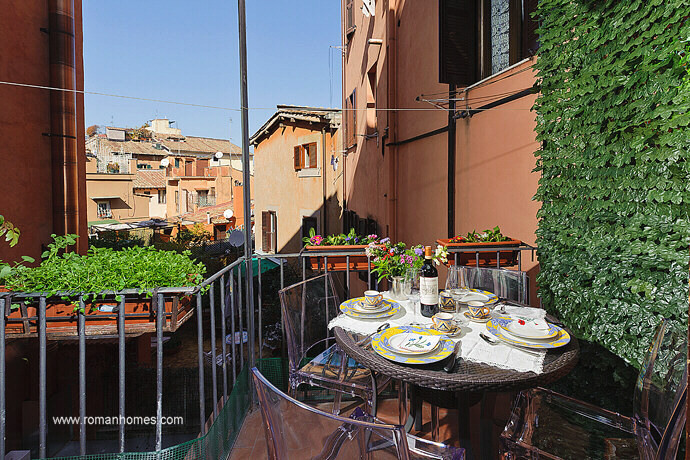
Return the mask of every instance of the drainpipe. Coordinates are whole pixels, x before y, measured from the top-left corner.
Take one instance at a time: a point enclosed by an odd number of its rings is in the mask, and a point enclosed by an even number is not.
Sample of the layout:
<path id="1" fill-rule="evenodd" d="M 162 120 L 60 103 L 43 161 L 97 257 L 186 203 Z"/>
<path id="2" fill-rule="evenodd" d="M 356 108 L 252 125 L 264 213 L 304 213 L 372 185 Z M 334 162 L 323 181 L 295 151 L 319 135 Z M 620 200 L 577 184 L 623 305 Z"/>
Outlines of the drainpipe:
<path id="1" fill-rule="evenodd" d="M 79 233 L 78 166 L 76 96 L 76 33 L 74 0 L 49 0 L 50 48 L 49 58 L 50 66 L 50 83 L 52 87 L 62 88 L 73 91 L 50 91 L 50 101 L 51 126 L 49 135 L 51 140 L 53 232 L 59 235 Z"/>
<path id="2" fill-rule="evenodd" d="M 342 190 L 343 195 L 342 200 L 342 227 L 344 234 L 349 230 L 345 228 L 350 222 L 346 222 L 347 210 L 347 196 L 346 192 L 347 174 L 347 158 L 348 154 L 347 147 L 347 137 L 344 132 L 345 124 L 344 120 L 347 120 L 347 114 L 343 112 L 346 106 L 345 102 L 346 98 L 346 57 L 347 53 L 346 28 L 345 20 L 346 14 L 346 7 L 345 2 L 341 2 L 341 81 L 341 106 L 343 109 L 341 113 L 340 133 L 341 137 L 343 157 Z"/>
<path id="3" fill-rule="evenodd" d="M 396 18 L 397 14 L 398 0 L 391 0 L 388 15 L 388 25 L 386 57 L 388 61 L 387 74 L 387 86 L 388 90 L 387 99 L 387 107 L 397 109 L 396 89 L 397 81 L 396 77 L 397 38 L 397 22 Z M 397 147 L 389 145 L 389 191 L 388 195 L 389 237 L 396 242 L 398 237 L 397 226 L 397 184 L 398 162 Z M 388 126 L 387 137 L 394 143 L 397 139 L 397 112 L 394 110 L 387 111 L 388 117 Z"/>
<path id="4" fill-rule="evenodd" d="M 322 224 L 323 225 L 322 230 L 323 234 L 327 234 L 327 191 L 326 168 L 326 131 L 324 126 L 321 131 L 322 135 L 322 175 L 323 189 Z"/>
<path id="5" fill-rule="evenodd" d="M 448 128 L 447 132 L 448 140 L 448 157 L 447 161 L 448 185 L 447 195 L 448 207 L 448 237 L 452 239 L 455 235 L 454 225 L 455 221 L 455 175 L 456 153 L 456 133 L 455 110 L 455 94 L 456 86 L 453 84 L 449 84 L 449 97 Z"/>

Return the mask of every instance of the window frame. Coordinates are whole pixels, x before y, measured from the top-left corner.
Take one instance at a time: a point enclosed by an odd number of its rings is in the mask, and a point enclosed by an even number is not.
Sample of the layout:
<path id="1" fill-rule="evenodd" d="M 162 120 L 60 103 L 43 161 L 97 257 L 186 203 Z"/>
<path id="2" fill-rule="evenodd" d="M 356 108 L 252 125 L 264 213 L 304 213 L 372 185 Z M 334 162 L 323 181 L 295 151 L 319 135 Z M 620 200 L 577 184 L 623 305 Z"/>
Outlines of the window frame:
<path id="1" fill-rule="evenodd" d="M 293 164 L 295 172 L 308 169 L 314 169 L 318 168 L 318 142 L 309 142 L 307 143 L 298 145 L 293 147 Z M 309 153 L 313 151 L 313 156 Z"/>
<path id="2" fill-rule="evenodd" d="M 102 201 L 96 201 L 97 207 L 97 218 L 112 218 L 112 209 L 110 203 L 110 201 L 104 200 Z M 102 205 L 106 205 L 104 206 L 108 208 L 104 210 L 103 211 L 102 206 Z"/>
<path id="3" fill-rule="evenodd" d="M 160 190 L 158 190 L 158 204 L 167 204 L 167 191 L 164 189 Z"/>

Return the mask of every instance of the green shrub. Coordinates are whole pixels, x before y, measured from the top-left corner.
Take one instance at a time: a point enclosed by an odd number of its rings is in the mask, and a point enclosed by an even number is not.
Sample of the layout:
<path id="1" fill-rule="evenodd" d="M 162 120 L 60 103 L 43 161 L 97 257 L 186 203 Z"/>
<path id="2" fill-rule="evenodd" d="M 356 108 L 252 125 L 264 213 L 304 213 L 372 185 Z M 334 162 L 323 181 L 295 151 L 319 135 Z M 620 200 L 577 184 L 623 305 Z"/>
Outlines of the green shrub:
<path id="1" fill-rule="evenodd" d="M 687 64 L 690 6 L 685 0 L 634 0 L 622 2 L 601 2 L 561 0 L 540 0 L 537 13 L 540 20 L 540 50 L 536 65 L 541 92 L 536 102 L 538 140 L 543 147 L 535 153 L 541 178 L 535 199 L 542 201 L 537 239 L 541 269 L 538 281 L 544 305 L 562 318 L 580 337 L 598 343 L 638 368 L 658 322 L 666 316 L 673 328 L 687 330 L 688 296 L 690 165 L 688 161 L 690 110 Z"/>
<path id="2" fill-rule="evenodd" d="M 127 289 L 148 290 L 163 286 L 173 287 L 192 286 L 200 283 L 206 270 L 204 265 L 191 259 L 189 251 L 178 252 L 158 250 L 153 247 L 134 247 L 117 250 L 106 248 L 91 247 L 86 255 L 80 255 L 74 252 L 61 252 L 76 241 L 76 235 L 60 237 L 52 236 L 55 240 L 42 255 L 43 260 L 40 265 L 32 268 L 22 265 L 6 266 L 0 274 L 0 282 L 12 291 L 21 292 L 40 292 L 54 294 L 58 292 L 95 293 L 107 290 L 117 291 Z"/>

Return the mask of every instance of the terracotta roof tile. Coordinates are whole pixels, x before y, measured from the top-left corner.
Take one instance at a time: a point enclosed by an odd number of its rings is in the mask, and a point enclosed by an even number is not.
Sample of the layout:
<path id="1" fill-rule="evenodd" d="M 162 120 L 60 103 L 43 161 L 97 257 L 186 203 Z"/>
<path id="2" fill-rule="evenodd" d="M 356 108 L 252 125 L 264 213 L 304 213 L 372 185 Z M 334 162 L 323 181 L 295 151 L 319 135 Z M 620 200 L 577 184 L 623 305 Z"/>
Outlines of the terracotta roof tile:
<path id="1" fill-rule="evenodd" d="M 160 188 L 165 188 L 166 184 L 165 170 L 137 170 L 133 183 L 133 188 L 137 189 Z"/>

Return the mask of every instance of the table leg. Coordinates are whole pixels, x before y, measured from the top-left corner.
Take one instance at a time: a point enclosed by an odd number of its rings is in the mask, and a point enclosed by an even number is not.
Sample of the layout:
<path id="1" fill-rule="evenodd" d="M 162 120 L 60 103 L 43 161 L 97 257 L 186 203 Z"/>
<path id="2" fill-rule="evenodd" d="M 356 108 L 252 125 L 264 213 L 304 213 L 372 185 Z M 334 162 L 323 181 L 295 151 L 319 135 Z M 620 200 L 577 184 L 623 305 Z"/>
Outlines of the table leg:
<path id="1" fill-rule="evenodd" d="M 471 454 L 470 423 L 470 405 L 469 394 L 464 392 L 458 392 L 456 395 L 456 399 L 458 415 L 458 424 L 460 445 L 465 448 L 467 452 Z M 472 458 L 470 454 L 467 458 Z"/>
<path id="2" fill-rule="evenodd" d="M 399 424 L 403 425 L 407 425 L 408 421 L 409 412 L 408 395 L 408 385 L 406 382 L 400 381 L 398 390 L 399 410 Z"/>

